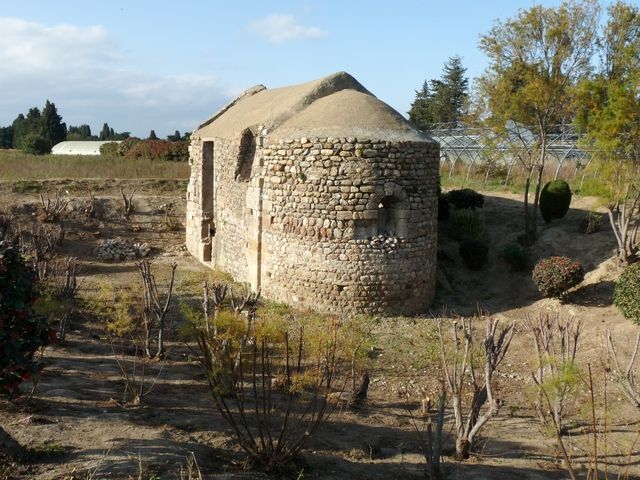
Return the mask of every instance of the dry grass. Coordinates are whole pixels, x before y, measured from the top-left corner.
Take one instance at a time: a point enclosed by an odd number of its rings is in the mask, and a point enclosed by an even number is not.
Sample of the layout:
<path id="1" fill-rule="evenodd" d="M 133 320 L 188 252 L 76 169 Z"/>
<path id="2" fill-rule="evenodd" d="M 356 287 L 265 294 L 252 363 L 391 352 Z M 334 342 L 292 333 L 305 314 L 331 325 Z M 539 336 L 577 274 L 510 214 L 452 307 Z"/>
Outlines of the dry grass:
<path id="1" fill-rule="evenodd" d="M 189 168 L 187 163 L 183 162 L 154 161 L 142 159 L 134 160 L 117 157 L 57 155 L 46 155 L 38 156 L 29 154 L 16 150 L 0 150 L 0 180 L 10 181 L 27 180 L 39 180 L 57 178 L 67 178 L 71 179 L 86 178 L 126 178 L 187 179 L 189 175 Z"/>

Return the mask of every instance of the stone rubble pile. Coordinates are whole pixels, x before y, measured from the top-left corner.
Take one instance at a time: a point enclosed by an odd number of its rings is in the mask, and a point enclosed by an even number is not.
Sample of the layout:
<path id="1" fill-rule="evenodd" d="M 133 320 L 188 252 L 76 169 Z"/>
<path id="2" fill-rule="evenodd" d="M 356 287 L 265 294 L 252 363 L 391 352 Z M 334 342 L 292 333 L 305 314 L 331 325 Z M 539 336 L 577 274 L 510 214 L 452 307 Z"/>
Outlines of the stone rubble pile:
<path id="1" fill-rule="evenodd" d="M 149 254 L 151 247 L 146 243 L 131 242 L 118 238 L 105 240 L 93 250 L 94 256 L 101 260 L 114 260 L 118 261 L 125 260 L 132 260 L 144 257 Z"/>
<path id="2" fill-rule="evenodd" d="M 383 235 L 374 236 L 370 239 L 369 246 L 371 248 L 383 250 L 387 253 L 391 253 L 397 251 L 399 244 L 398 238 L 394 237 L 387 237 Z"/>

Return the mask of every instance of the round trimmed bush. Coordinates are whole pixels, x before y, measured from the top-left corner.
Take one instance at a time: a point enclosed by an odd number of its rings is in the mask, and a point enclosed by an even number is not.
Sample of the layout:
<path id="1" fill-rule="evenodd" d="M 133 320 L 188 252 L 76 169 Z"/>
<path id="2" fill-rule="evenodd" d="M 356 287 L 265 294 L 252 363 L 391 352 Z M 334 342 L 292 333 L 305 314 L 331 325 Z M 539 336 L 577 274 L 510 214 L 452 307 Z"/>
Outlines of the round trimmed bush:
<path id="1" fill-rule="evenodd" d="M 569 289 L 580 283 L 584 278 L 584 271 L 580 262 L 572 260 L 571 258 L 563 256 L 555 256 L 542 259 L 535 265 L 532 276 L 533 280 L 544 297 L 551 297 L 563 299 Z"/>
<path id="2" fill-rule="evenodd" d="M 448 202 L 457 209 L 471 209 L 482 208 L 484 204 L 484 196 L 481 194 L 469 188 L 464 188 L 450 191 L 446 194 Z"/>
<path id="3" fill-rule="evenodd" d="M 472 238 L 479 239 L 485 237 L 485 224 L 480 212 L 470 209 L 464 209 L 451 211 L 448 222 L 449 232 L 454 239 L 461 241 L 467 238 Z"/>
<path id="4" fill-rule="evenodd" d="M 540 194 L 539 206 L 541 214 L 546 223 L 550 223 L 554 219 L 560 219 L 564 217 L 568 211 L 570 205 L 572 194 L 569 186 L 567 182 L 561 179 L 556 179 L 545 184 Z"/>
<path id="5" fill-rule="evenodd" d="M 46 318 L 36 315 L 33 305 L 39 294 L 36 283 L 36 274 L 32 268 L 26 265 L 16 248 L 0 241 L 0 394 L 11 397 L 19 393 L 18 386 L 41 369 L 41 365 L 34 357 L 39 349 L 51 342 L 55 333 L 49 327 Z"/>
<path id="6" fill-rule="evenodd" d="M 462 241 L 459 247 L 459 252 L 465 265 L 470 269 L 475 270 L 481 270 L 487 263 L 489 247 L 485 240 L 469 238 Z"/>
<path id="7" fill-rule="evenodd" d="M 640 325 L 640 263 L 635 263 L 625 267 L 616 285 L 614 295 L 614 303 L 622 313 L 624 317 L 631 320 L 635 323 Z"/>
<path id="8" fill-rule="evenodd" d="M 530 259 L 528 251 L 521 245 L 516 243 L 512 243 L 504 246 L 500 254 L 500 257 L 509 264 L 511 270 L 519 272 L 524 271 L 530 266 Z"/>

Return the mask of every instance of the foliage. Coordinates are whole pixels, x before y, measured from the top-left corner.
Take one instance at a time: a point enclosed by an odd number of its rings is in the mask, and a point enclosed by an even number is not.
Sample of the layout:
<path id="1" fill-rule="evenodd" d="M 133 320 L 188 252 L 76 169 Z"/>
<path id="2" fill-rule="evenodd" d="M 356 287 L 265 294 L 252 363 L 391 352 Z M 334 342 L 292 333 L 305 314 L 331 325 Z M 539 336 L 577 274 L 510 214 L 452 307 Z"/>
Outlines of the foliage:
<path id="1" fill-rule="evenodd" d="M 416 128 L 420 130 L 428 130 L 433 123 L 448 122 L 456 122 L 461 119 L 468 95 L 468 80 L 465 75 L 466 70 L 462 65 L 462 60 L 460 56 L 449 57 L 444 66 L 442 75 L 439 80 L 433 79 L 429 82 L 425 81 L 420 91 L 416 91 L 416 95 L 409 112 L 409 121 Z"/>
<path id="2" fill-rule="evenodd" d="M 267 471 L 279 470 L 296 455 L 325 419 L 328 407 L 327 398 L 339 364 L 341 349 L 340 324 L 334 321 L 327 324 L 327 319 L 318 315 L 307 315 L 302 318 L 291 317 L 287 310 L 284 316 L 279 308 L 267 309 L 264 316 L 256 308 L 257 296 L 246 295 L 247 301 L 239 303 L 231 299 L 232 310 L 227 308 L 223 304 L 227 289 L 224 285 L 213 285 L 210 289 L 205 283 L 203 309 L 200 315 L 187 310 L 192 332 L 199 345 L 201 363 L 206 373 L 216 406 L 223 417 L 233 429 L 239 444 L 246 453 L 252 467 Z M 212 301 L 214 308 L 210 312 L 209 305 Z M 241 314 L 246 307 L 247 317 Z"/>
<path id="3" fill-rule="evenodd" d="M 524 238 L 529 244 L 537 237 L 537 211 L 548 146 L 548 136 L 558 124 L 569 122 L 573 115 L 574 87 L 589 71 L 597 25 L 598 4 L 595 0 L 567 1 L 558 7 L 545 7 L 538 5 L 526 10 L 520 10 L 516 17 L 503 22 L 498 21 L 488 34 L 482 36 L 480 47 L 489 58 L 489 67 L 479 82 L 479 97 L 477 117 L 482 119 L 500 137 L 510 140 L 506 143 L 514 148 L 511 154 L 522 164 L 528 174 L 524 197 Z M 529 194 L 532 176 L 535 182 L 535 191 L 533 205 L 529 206 Z"/>
<path id="4" fill-rule="evenodd" d="M 482 208 L 484 204 L 484 196 L 481 194 L 469 188 L 450 190 L 446 195 L 449 204 L 458 209 L 471 209 Z"/>
<path id="5" fill-rule="evenodd" d="M 118 153 L 118 143 L 114 142 L 109 142 L 111 143 L 106 143 L 100 146 L 100 153 L 102 156 L 111 157 L 116 156 Z"/>
<path id="6" fill-rule="evenodd" d="M 608 8 L 609 17 L 600 40 L 602 61 L 596 74 L 580 83 L 576 122 L 586 134 L 585 147 L 593 151 L 593 161 L 598 167 L 598 179 L 602 186 L 608 202 L 609 219 L 618 244 L 618 259 L 623 264 L 632 263 L 637 254 L 637 236 L 640 225 L 640 190 L 637 183 L 640 173 L 640 98 L 636 92 L 640 74 L 640 8 L 617 1 Z"/>
<path id="7" fill-rule="evenodd" d="M 143 140 L 133 137 L 120 142 L 117 148 L 117 153 L 121 156 L 131 159 L 166 160 L 167 161 L 187 161 L 189 156 L 188 149 L 188 142 L 184 141 L 152 140 Z"/>
<path id="8" fill-rule="evenodd" d="M 67 133 L 66 123 L 62 122 L 62 118 L 58 113 L 55 104 L 47 100 L 45 106 L 42 111 L 42 116 L 41 120 L 42 126 L 42 135 L 45 139 L 50 149 L 54 145 L 65 140 Z"/>
<path id="9" fill-rule="evenodd" d="M 584 271 L 580 262 L 572 260 L 571 258 L 562 256 L 553 256 L 548 258 L 542 259 L 534 266 L 532 277 L 534 282 L 544 297 L 551 297 L 563 299 L 569 289 L 580 283 L 584 278 Z"/>
<path id="10" fill-rule="evenodd" d="M 561 179 L 556 179 L 544 185 L 541 191 L 539 205 L 541 214 L 546 223 L 550 223 L 554 219 L 560 219 L 565 216 L 569 209 L 572 196 L 571 190 L 567 182 Z"/>
<path id="11" fill-rule="evenodd" d="M 134 159 L 142 158 L 156 160 L 179 161 L 188 161 L 188 143 L 183 141 L 173 142 L 165 140 L 141 140 L 134 143 L 125 155 L 129 158 Z"/>
<path id="12" fill-rule="evenodd" d="M 58 113 L 55 104 L 47 100 L 44 108 L 42 112 L 37 107 L 33 107 L 28 111 L 27 115 L 19 114 L 10 127 L 11 139 L 5 138 L 2 143 L 11 147 L 18 148 L 28 153 L 41 154 L 50 152 L 52 146 L 66 138 L 67 132 L 66 124 L 62 122 L 62 118 Z"/>
<path id="13" fill-rule="evenodd" d="M 19 385 L 41 370 L 42 366 L 35 358 L 36 353 L 42 348 L 53 341 L 55 334 L 50 330 L 46 318 L 36 315 L 33 305 L 39 295 L 35 271 L 27 265 L 16 248 L 0 241 L 0 353 L 0 395 L 14 396 L 19 393 Z"/>
<path id="14" fill-rule="evenodd" d="M 27 153 L 37 155 L 41 155 L 45 154 L 50 153 L 51 149 L 49 144 L 45 138 L 39 133 L 31 132 L 22 137 L 20 143 L 20 149 Z"/>
<path id="15" fill-rule="evenodd" d="M 68 126 L 67 140 L 98 140 L 97 136 L 92 135 L 90 126 L 87 124 L 83 124 L 79 126 Z"/>
<path id="16" fill-rule="evenodd" d="M 482 215 L 477 210 L 465 209 L 453 210 L 450 214 L 448 222 L 448 229 L 451 236 L 456 240 L 461 241 L 468 238 L 473 239 L 480 239 L 484 237 L 486 233 L 484 221 Z"/>
<path id="17" fill-rule="evenodd" d="M 635 323 L 640 325 L 640 263 L 635 263 L 625 267 L 616 284 L 614 296 L 614 303 L 626 318 L 631 320 Z"/>
<path id="18" fill-rule="evenodd" d="M 473 270 L 480 270 L 487 264 L 489 248 L 487 241 L 483 239 L 471 238 L 464 238 L 460 244 L 459 248 L 459 252 L 466 266 Z"/>
<path id="19" fill-rule="evenodd" d="M 57 156 L 51 155 L 33 155 L 21 151 L 0 149 L 0 180 L 17 182 L 11 187 L 20 190 L 27 186 L 30 191 L 37 191 L 42 189 L 42 183 L 33 181 L 54 178 L 79 179 L 79 178 L 100 179 L 124 178 L 129 179 L 144 179 L 155 178 L 160 182 L 164 179 L 188 179 L 189 168 L 186 162 L 159 162 L 154 160 L 138 159 L 134 161 L 122 156 L 110 157 L 107 162 L 103 156 L 72 155 Z M 177 181 L 176 188 L 180 189 L 187 188 Z"/>
<path id="20" fill-rule="evenodd" d="M 591 234 L 599 231 L 604 220 L 604 215 L 599 213 L 593 212 L 589 212 L 587 215 L 580 219 L 578 226 L 578 231 L 585 234 Z"/>
<path id="21" fill-rule="evenodd" d="M 518 272 L 525 271 L 530 266 L 530 258 L 528 250 L 518 243 L 509 243 L 503 247 L 500 253 L 500 257 L 508 263 L 512 271 Z"/>

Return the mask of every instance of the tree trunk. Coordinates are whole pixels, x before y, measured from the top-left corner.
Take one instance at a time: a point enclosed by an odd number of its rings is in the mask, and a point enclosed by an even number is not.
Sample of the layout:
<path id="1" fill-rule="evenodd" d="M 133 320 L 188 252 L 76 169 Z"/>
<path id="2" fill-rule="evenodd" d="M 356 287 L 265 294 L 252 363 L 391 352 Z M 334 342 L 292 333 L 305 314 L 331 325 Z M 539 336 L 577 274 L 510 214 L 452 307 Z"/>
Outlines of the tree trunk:
<path id="1" fill-rule="evenodd" d="M 531 177 L 529 173 L 525 184 L 524 199 L 524 242 L 527 246 L 529 243 L 530 220 L 529 207 L 529 196 L 528 198 L 530 187 L 530 179 Z"/>
<path id="2" fill-rule="evenodd" d="M 458 437 L 456 440 L 456 447 L 455 460 L 462 461 L 468 459 L 470 455 L 471 444 L 466 438 L 462 438 Z"/>
<path id="3" fill-rule="evenodd" d="M 349 407 L 353 409 L 357 409 L 361 408 L 367 397 L 370 380 L 368 372 L 364 372 L 361 377 L 358 385 L 356 389 L 352 392 L 352 396 L 349 405 Z"/>
<path id="4" fill-rule="evenodd" d="M 24 450 L 22 446 L 8 433 L 0 426 L 0 452 L 8 457 L 13 460 L 20 458 L 24 454 Z"/>

